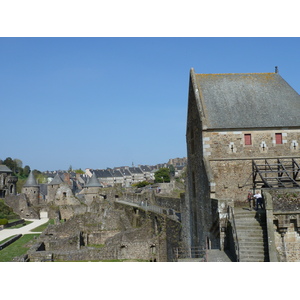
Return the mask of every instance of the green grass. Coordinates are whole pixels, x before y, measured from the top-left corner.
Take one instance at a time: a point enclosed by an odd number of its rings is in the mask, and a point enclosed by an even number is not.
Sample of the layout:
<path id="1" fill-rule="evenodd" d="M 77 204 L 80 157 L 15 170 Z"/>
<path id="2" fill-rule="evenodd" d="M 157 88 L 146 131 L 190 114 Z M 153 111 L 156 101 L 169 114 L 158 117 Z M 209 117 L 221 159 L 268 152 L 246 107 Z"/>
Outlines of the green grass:
<path id="1" fill-rule="evenodd" d="M 24 245 L 26 244 L 34 238 L 39 236 L 39 234 L 27 234 L 25 235 L 24 235 L 19 239 L 7 247 L 0 251 L 0 262 L 10 262 L 14 259 L 12 258 L 23 255 L 30 249 Z"/>
<path id="2" fill-rule="evenodd" d="M 48 222 L 37 227 L 31 230 L 31 232 L 42 232 L 47 228 L 49 224 L 51 224 L 55 223 L 51 220 L 48 221 Z"/>
<path id="3" fill-rule="evenodd" d="M 31 221 L 25 221 L 24 223 L 20 224 L 10 227 L 6 228 L 7 229 L 17 229 L 30 224 L 33 222 Z"/>
<path id="4" fill-rule="evenodd" d="M 17 235 L 12 235 L 14 236 L 11 236 L 1 241 L 0 240 L 0 244 L 1 244 L 7 241 Z"/>

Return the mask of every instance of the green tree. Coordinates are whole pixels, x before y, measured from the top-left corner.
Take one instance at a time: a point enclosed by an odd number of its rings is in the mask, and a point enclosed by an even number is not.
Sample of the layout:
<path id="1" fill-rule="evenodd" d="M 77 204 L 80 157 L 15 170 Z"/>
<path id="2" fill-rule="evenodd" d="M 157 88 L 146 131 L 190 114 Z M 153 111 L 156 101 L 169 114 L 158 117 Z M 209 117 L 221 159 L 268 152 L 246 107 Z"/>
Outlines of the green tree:
<path id="1" fill-rule="evenodd" d="M 22 160 L 18 159 L 15 159 L 13 160 L 16 166 L 16 167 L 21 168 L 22 168 L 23 164 Z"/>
<path id="2" fill-rule="evenodd" d="M 23 168 L 23 176 L 28 177 L 31 171 L 30 167 L 27 165 Z"/>
<path id="3" fill-rule="evenodd" d="M 173 178 L 175 175 L 175 169 L 173 165 L 170 165 L 168 166 L 170 171 L 170 174 Z"/>
<path id="4" fill-rule="evenodd" d="M 154 177 L 155 175 L 155 182 L 158 183 L 166 182 L 170 182 L 170 169 L 168 168 L 163 168 L 159 169 L 159 170 L 155 172 Z"/>
<path id="5" fill-rule="evenodd" d="M 142 181 L 134 184 L 131 185 L 138 188 L 141 188 L 151 184 L 152 183 L 150 183 L 146 181 Z"/>
<path id="6" fill-rule="evenodd" d="M 7 157 L 4 161 L 3 164 L 5 165 L 9 168 L 14 172 L 15 166 L 16 166 L 12 158 L 11 157 Z"/>

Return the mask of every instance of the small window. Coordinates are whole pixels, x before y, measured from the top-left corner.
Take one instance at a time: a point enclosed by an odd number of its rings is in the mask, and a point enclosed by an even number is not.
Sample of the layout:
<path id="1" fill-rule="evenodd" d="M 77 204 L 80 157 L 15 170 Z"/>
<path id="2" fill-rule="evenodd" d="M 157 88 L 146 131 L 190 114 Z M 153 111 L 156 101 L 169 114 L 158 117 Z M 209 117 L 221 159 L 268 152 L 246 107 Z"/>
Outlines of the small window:
<path id="1" fill-rule="evenodd" d="M 282 133 L 276 133 L 275 136 L 276 144 L 282 144 Z"/>
<path id="2" fill-rule="evenodd" d="M 252 145 L 252 143 L 251 134 L 246 134 L 245 133 L 244 138 L 245 145 Z"/>

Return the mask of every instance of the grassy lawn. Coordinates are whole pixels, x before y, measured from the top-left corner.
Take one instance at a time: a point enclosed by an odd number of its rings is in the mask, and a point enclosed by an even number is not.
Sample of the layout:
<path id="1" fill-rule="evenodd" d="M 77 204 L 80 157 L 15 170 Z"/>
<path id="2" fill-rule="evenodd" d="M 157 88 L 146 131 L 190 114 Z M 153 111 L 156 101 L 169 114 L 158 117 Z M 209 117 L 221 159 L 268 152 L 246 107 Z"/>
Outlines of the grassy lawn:
<path id="1" fill-rule="evenodd" d="M 6 228 L 7 229 L 17 229 L 27 225 L 33 222 L 31 221 L 25 221 L 24 223 L 20 224 L 10 227 Z"/>
<path id="2" fill-rule="evenodd" d="M 11 262 L 14 257 L 23 255 L 24 254 L 28 251 L 29 247 L 26 247 L 25 244 L 26 244 L 34 238 L 39 236 L 39 234 L 28 234 L 24 235 L 19 239 L 7 247 L 0 251 L 0 262 Z"/>
<path id="3" fill-rule="evenodd" d="M 46 223 L 39 226 L 31 230 L 31 232 L 42 232 L 46 229 L 49 224 L 54 224 L 54 222 L 52 219 L 50 220 Z"/>
<path id="4" fill-rule="evenodd" d="M 14 236 L 11 236 L 5 239 L 0 241 L 0 245 L 10 239 L 14 237 L 16 235 L 12 235 Z"/>

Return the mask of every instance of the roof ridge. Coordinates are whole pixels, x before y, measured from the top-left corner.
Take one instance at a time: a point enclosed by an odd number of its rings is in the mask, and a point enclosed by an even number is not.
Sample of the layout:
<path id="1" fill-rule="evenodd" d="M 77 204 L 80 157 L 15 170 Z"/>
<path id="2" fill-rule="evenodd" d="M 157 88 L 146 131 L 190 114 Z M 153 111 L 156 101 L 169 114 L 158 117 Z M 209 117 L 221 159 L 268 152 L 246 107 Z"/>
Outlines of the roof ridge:
<path id="1" fill-rule="evenodd" d="M 275 74 L 279 75 L 278 73 L 272 72 L 254 72 L 252 73 L 249 72 L 245 73 L 195 73 L 196 77 L 198 75 L 245 75 L 250 74 L 248 75 L 257 74 L 272 74 L 276 75 Z"/>

